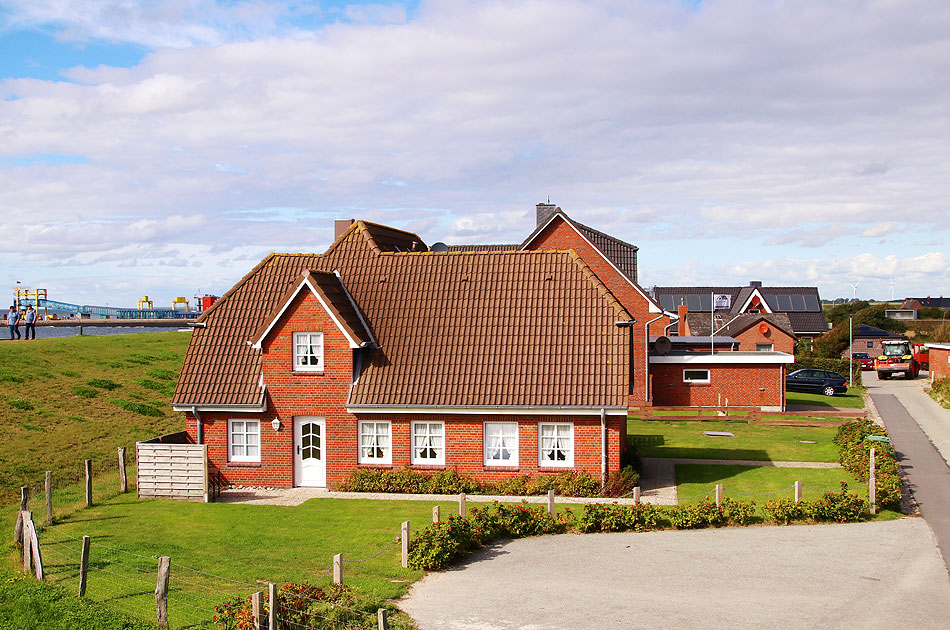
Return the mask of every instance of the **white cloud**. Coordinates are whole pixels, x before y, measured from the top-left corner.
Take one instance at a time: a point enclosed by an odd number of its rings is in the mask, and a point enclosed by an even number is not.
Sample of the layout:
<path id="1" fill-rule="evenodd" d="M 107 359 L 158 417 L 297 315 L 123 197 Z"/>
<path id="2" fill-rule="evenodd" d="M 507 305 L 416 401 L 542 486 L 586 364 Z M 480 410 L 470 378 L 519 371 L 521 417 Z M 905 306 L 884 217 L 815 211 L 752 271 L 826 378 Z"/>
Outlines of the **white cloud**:
<path id="1" fill-rule="evenodd" d="M 950 17 L 939 0 L 892 3 L 765 2 L 760 0 L 588 2 L 425 2 L 408 19 L 399 4 L 350 8 L 316 32 L 301 32 L 294 19 L 317 8 L 259 0 L 218 5 L 210 0 L 168 0 L 136 5 L 118 0 L 3 3 L 16 26 L 61 25 L 64 37 L 133 41 L 156 47 L 136 68 L 74 68 L 68 82 L 0 80 L 0 160 L 43 154 L 84 155 L 88 163 L 0 168 L 0 211 L 10 232 L 23 236 L 0 242 L 0 263 L 9 268 L 27 254 L 34 264 L 74 259 L 88 265 L 119 250 L 142 264 L 133 247 L 154 247 L 157 260 L 198 262 L 195 278 L 219 277 L 215 267 L 195 254 L 206 243 L 217 251 L 321 250 L 329 243 L 331 218 L 362 217 L 416 229 L 425 240 L 518 242 L 533 229 L 533 204 L 548 196 L 579 220 L 641 246 L 657 241 L 653 259 L 640 255 L 645 275 L 665 268 L 671 276 L 652 280 L 665 285 L 703 272 L 682 259 L 715 238 L 742 245 L 715 253 L 716 259 L 749 260 L 746 273 L 774 283 L 831 282 L 828 274 L 855 275 L 848 265 L 784 267 L 775 261 L 852 260 L 878 238 L 871 267 L 885 269 L 889 253 L 909 261 L 910 241 L 938 241 L 949 229 L 950 83 Z M 924 284 L 940 276 L 929 259 L 888 270 Z M 251 265 L 244 260 L 232 269 L 234 281 Z"/>

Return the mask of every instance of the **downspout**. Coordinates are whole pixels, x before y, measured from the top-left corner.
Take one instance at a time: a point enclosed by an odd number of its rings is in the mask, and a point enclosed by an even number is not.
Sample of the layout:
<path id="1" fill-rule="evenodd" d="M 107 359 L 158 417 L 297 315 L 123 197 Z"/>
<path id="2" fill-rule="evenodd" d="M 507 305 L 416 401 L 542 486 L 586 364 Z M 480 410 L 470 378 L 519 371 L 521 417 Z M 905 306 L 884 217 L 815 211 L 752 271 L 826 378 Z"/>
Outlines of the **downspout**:
<path id="1" fill-rule="evenodd" d="M 606 416 L 605 408 L 602 407 L 600 411 L 602 442 L 601 473 L 602 482 L 601 486 L 602 492 L 606 486 L 607 478 L 607 439 Z"/>
<path id="2" fill-rule="evenodd" d="M 664 329 L 664 336 L 668 336 L 669 330 L 674 326 L 679 324 L 680 316 L 671 316 L 671 323 L 667 325 Z"/>
<path id="3" fill-rule="evenodd" d="M 197 444 L 203 444 L 203 422 L 198 413 L 197 406 L 193 405 L 192 408 L 192 413 L 196 419 L 197 425 Z"/>
<path id="4" fill-rule="evenodd" d="M 645 399 L 647 402 L 651 401 L 651 385 L 649 379 L 649 326 L 666 315 L 662 314 L 646 323 L 644 328 L 645 334 L 645 379 L 644 383 L 645 389 Z"/>

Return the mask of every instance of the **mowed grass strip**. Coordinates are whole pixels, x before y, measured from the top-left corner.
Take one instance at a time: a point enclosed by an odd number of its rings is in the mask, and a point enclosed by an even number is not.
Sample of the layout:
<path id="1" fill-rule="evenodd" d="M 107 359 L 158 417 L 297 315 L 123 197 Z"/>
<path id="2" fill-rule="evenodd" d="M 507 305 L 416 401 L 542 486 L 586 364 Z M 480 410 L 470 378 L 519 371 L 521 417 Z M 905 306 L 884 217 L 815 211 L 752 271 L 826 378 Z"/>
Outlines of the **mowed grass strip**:
<path id="1" fill-rule="evenodd" d="M 8 502 L 16 497 L 22 484 L 41 488 L 45 470 L 52 470 L 56 480 L 61 470 L 70 474 L 88 458 L 99 464 L 114 461 L 117 446 L 129 447 L 129 458 L 134 460 L 134 442 L 183 429 L 183 415 L 172 411 L 168 403 L 190 339 L 189 333 L 163 332 L 39 339 L 28 343 L 0 343 L 0 410 L 0 501 Z"/>
<path id="2" fill-rule="evenodd" d="M 790 391 L 786 393 L 786 405 L 806 405 L 814 407 L 820 407 L 858 409 L 865 409 L 865 404 L 863 393 L 863 388 L 849 387 L 846 393 L 832 396 L 826 396 L 822 394 L 813 393 L 795 392 Z"/>
<path id="3" fill-rule="evenodd" d="M 843 469 L 824 469 L 786 468 L 719 465 L 677 464 L 675 468 L 678 496 L 683 497 L 679 502 L 686 504 L 702 501 L 707 495 L 711 501 L 715 501 L 715 487 L 719 482 L 723 484 L 726 497 L 739 501 L 755 501 L 757 509 L 767 501 L 785 498 L 794 499 L 794 485 L 796 481 L 803 481 L 803 499 L 810 501 L 820 499 L 824 492 L 839 492 L 841 482 L 848 483 L 848 492 L 863 497 L 867 496 L 867 485 Z M 901 517 L 898 512 L 883 510 L 879 515 L 879 519 L 888 520 Z"/>
<path id="4" fill-rule="evenodd" d="M 745 420 L 729 421 L 687 421 L 643 420 L 629 417 L 627 427 L 628 440 L 636 445 L 643 457 L 753 460 L 760 461 L 838 462 L 838 451 L 832 440 L 836 432 L 836 427 L 786 427 L 759 425 L 750 425 Z M 705 435 L 705 431 L 734 433 L 736 437 L 712 437 Z"/>

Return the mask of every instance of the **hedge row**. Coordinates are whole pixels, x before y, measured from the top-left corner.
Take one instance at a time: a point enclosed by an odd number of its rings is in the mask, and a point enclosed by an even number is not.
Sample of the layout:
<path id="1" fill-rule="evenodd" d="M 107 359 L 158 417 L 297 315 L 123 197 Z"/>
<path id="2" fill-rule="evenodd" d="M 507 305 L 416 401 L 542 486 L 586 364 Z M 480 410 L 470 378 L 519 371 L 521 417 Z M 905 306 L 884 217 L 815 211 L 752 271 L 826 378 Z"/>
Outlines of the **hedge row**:
<path id="1" fill-rule="evenodd" d="M 842 375 L 847 379 L 849 375 L 849 359 L 844 358 L 838 359 L 807 356 L 798 356 L 795 363 L 790 364 L 787 369 L 788 373 L 800 369 L 821 369 L 834 371 Z M 863 386 L 862 373 L 860 362 L 854 360 L 853 381 L 848 383 L 849 386 Z"/>
<path id="2" fill-rule="evenodd" d="M 869 481 L 870 449 L 875 448 L 875 467 L 877 487 L 876 498 L 879 506 L 896 510 L 900 508 L 901 500 L 901 479 L 893 448 L 889 443 L 865 440 L 870 435 L 888 436 L 886 429 L 866 419 L 859 419 L 840 426 L 833 442 L 839 447 L 839 460 L 842 466 L 863 482 Z"/>
<path id="3" fill-rule="evenodd" d="M 363 492 L 428 494 L 492 494 L 508 496 L 542 495 L 553 489 L 558 495 L 580 497 L 623 496 L 639 483 L 639 474 L 630 465 L 611 474 L 602 492 L 599 481 L 586 472 L 573 470 L 553 475 L 542 475 L 533 478 L 527 475 L 514 476 L 494 483 L 482 484 L 472 476 L 461 474 L 454 470 L 446 470 L 431 474 L 406 468 L 397 470 L 363 468 L 350 472 L 340 486 L 340 491 Z"/>
<path id="4" fill-rule="evenodd" d="M 615 504 L 586 504 L 577 514 L 569 508 L 555 516 L 550 516 L 542 506 L 515 505 L 511 506 L 494 502 L 487 508 L 472 507 L 469 517 L 450 516 L 448 520 L 430 524 L 414 536 L 409 545 L 409 567 L 431 571 L 442 569 L 476 549 L 495 540 L 516 538 L 573 531 L 582 533 L 599 532 L 648 531 L 671 527 L 677 529 L 694 529 L 726 525 L 748 525 L 756 520 L 754 501 L 747 502 L 725 499 L 719 507 L 708 499 L 697 503 L 672 506 L 659 506 L 650 504 L 619 505 Z M 827 492 L 817 501 L 796 503 L 789 499 L 767 502 L 762 509 L 766 520 L 787 524 L 800 520 L 847 522 L 861 520 L 869 516 L 867 501 L 855 495 L 848 494 L 846 484 L 842 484 L 840 492 Z"/>

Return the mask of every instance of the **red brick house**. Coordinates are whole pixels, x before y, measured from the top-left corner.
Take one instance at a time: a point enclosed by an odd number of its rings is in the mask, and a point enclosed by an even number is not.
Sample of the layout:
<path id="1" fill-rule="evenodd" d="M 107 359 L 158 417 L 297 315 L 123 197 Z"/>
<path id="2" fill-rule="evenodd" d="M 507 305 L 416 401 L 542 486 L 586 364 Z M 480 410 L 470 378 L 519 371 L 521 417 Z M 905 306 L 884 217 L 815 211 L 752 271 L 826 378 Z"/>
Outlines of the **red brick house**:
<path id="1" fill-rule="evenodd" d="M 174 410 L 185 412 L 188 438 L 207 445 L 208 457 L 228 483 L 242 485 L 335 487 L 357 467 L 457 470 L 485 481 L 582 469 L 600 478 L 619 469 L 630 405 L 650 404 L 654 392 L 662 404 L 717 405 L 779 409 L 784 401 L 784 365 L 793 357 L 779 352 L 746 353 L 720 349 L 712 354 L 686 348 L 650 350 L 650 332 L 660 338 L 676 316 L 661 310 L 635 282 L 636 248 L 581 226 L 556 208 L 521 246 L 469 246 L 429 248 L 416 234 L 363 221 L 337 223 L 337 238 L 324 254 L 270 254 L 202 315 L 196 324 L 173 401 Z"/>
<path id="2" fill-rule="evenodd" d="M 926 343 L 925 345 L 929 350 L 929 372 L 931 384 L 935 379 L 944 378 L 950 378 L 950 344 L 944 343 Z"/>
<path id="3" fill-rule="evenodd" d="M 686 306 L 681 309 L 681 323 L 680 332 L 689 335 L 707 336 L 711 334 L 733 337 L 738 341 L 738 350 L 751 352 L 758 351 L 775 351 L 794 354 L 796 337 L 786 313 L 757 313 L 727 314 L 716 312 L 711 318 L 710 313 L 684 313 Z"/>
<path id="4" fill-rule="evenodd" d="M 907 338 L 902 335 L 865 324 L 861 324 L 853 330 L 852 337 L 851 351 L 855 353 L 867 353 L 871 358 L 875 358 L 883 354 L 883 350 L 882 341 L 902 340 Z M 849 355 L 849 349 L 845 349 L 841 354 L 841 358 L 847 358 Z"/>

